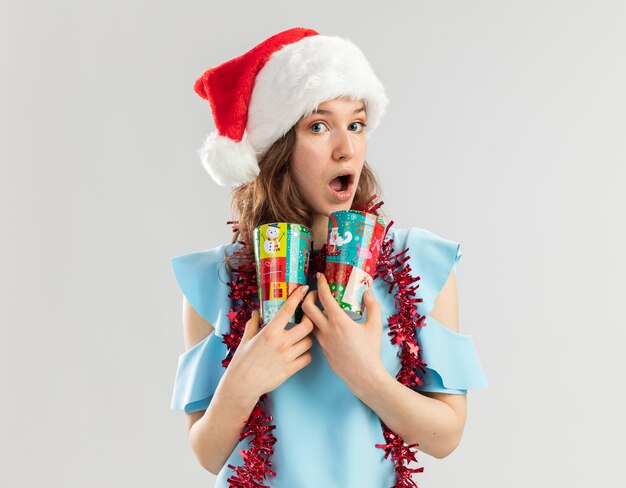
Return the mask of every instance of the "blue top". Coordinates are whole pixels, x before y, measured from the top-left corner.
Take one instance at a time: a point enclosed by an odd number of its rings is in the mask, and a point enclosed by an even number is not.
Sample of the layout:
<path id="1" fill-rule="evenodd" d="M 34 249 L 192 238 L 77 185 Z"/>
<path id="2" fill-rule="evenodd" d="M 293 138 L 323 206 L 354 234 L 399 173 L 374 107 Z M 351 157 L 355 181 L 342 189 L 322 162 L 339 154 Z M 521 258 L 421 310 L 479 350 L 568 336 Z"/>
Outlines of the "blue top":
<path id="1" fill-rule="evenodd" d="M 331 369 L 313 334 L 312 363 L 299 371 L 268 395 L 269 412 L 274 418 L 276 443 L 272 460 L 277 476 L 268 478 L 267 482 L 271 487 L 290 488 L 317 488 L 321 486 L 341 486 L 345 488 L 380 487 L 393 486 L 395 482 L 394 466 L 390 458 L 384 459 L 384 450 L 374 446 L 385 443 L 378 415 L 355 396 L 348 387 Z M 476 353 L 471 336 L 452 331 L 429 316 L 436 298 L 462 254 L 459 244 L 442 238 L 427 230 L 418 228 L 402 229 L 392 227 L 389 231 L 396 251 L 409 247 L 412 276 L 419 276 L 417 295 L 424 301 L 417 304 L 419 313 L 426 316 L 426 327 L 416 327 L 423 361 L 428 364 L 423 386 L 413 388 L 418 391 L 466 394 L 468 389 L 487 387 L 487 382 Z M 239 245 L 232 244 L 172 258 L 172 263 L 177 280 L 186 298 L 197 312 L 216 328 L 207 338 L 179 356 L 171 408 L 192 412 L 206 409 L 224 372 L 221 361 L 228 353 L 221 336 L 229 330 L 228 312 L 231 306 L 224 257 L 233 253 Z M 387 371 L 394 377 L 400 368 L 399 349 L 390 342 L 388 324 L 383 320 L 382 360 Z M 383 319 L 395 313 L 393 293 L 388 293 L 388 286 L 380 279 L 373 281 L 372 292 L 381 305 Z M 233 473 L 228 464 L 243 465 L 237 450 L 248 448 L 248 438 L 236 447 L 217 477 L 216 488 L 228 488 L 227 480 Z"/>

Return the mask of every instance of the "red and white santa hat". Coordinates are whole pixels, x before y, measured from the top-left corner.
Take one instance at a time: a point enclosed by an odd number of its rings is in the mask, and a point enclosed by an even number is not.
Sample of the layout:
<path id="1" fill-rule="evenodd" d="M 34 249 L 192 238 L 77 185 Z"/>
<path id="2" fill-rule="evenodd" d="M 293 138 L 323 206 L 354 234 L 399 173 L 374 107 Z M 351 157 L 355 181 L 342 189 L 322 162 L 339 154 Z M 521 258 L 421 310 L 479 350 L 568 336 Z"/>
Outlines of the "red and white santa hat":
<path id="1" fill-rule="evenodd" d="M 199 153 L 204 166 L 215 181 L 221 186 L 235 186 L 255 179 L 259 173 L 258 158 L 304 116 L 313 112 L 321 103 L 342 96 L 364 101 L 368 120 L 366 135 L 370 134 L 378 125 L 388 103 L 384 88 L 360 49 L 350 41 L 339 37 L 321 35 L 314 30 L 303 28 L 293 28 L 272 36 L 242 55 L 206 71 L 195 83 L 194 90 L 203 98 L 209 101 L 217 130 L 209 134 Z"/>

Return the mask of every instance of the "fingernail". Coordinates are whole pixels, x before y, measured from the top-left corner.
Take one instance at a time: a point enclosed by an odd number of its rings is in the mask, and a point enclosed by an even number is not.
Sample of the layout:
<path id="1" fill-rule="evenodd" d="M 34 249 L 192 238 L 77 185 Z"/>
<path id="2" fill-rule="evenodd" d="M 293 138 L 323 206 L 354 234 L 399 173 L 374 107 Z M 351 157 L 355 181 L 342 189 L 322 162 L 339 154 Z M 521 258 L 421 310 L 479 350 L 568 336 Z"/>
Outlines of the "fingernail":
<path id="1" fill-rule="evenodd" d="M 307 290 L 308 292 L 309 286 L 307 285 L 305 285 L 300 287 L 300 290 L 302 294 L 306 294 Z"/>
<path id="2" fill-rule="evenodd" d="M 320 276 L 320 272 L 316 272 L 316 277 L 319 281 Z"/>

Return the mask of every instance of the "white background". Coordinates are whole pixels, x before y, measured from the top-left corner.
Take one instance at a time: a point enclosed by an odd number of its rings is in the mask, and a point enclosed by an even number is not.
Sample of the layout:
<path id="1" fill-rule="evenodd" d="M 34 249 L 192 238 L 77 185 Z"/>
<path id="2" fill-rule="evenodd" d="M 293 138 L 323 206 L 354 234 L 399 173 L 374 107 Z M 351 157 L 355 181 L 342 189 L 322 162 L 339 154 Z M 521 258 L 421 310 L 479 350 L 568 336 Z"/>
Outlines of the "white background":
<path id="1" fill-rule="evenodd" d="M 423 227 L 460 244 L 464 254 L 458 266 L 461 331 L 472 334 L 491 388 L 470 392 L 468 422 L 461 446 L 443 461 L 420 455 L 426 473 L 416 477 L 421 487 L 608 486 L 607 479 L 622 477 L 624 348 L 623 287 L 625 227 L 620 208 L 624 209 L 626 102 L 626 3 L 619 1 L 505 1 L 289 2 L 171 2 L 111 1 L 2 2 L 0 13 L 0 217 L 1 221 L 0 454 L 0 485 L 8 487 L 208 487 L 214 478 L 200 467 L 187 443 L 183 413 L 168 411 L 177 359 L 182 350 L 181 295 L 170 268 L 169 257 L 230 242 L 229 191 L 212 183 L 194 153 L 212 126 L 209 105 L 192 91 L 193 82 L 204 70 L 240 54 L 274 33 L 298 25 L 349 38 L 362 48 L 387 90 L 391 103 L 382 124 L 371 139 L 368 159 L 383 182 L 385 210 L 401 226 Z"/>

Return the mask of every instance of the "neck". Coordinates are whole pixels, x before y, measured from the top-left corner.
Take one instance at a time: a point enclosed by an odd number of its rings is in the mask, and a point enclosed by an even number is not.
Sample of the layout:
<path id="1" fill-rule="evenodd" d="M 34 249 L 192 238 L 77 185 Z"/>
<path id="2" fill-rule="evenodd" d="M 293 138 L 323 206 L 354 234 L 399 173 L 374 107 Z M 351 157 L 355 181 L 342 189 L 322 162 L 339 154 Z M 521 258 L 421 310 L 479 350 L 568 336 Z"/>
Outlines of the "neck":
<path id="1" fill-rule="evenodd" d="M 328 229 L 328 216 L 322 215 L 317 215 L 313 217 L 313 222 L 311 230 L 311 235 L 313 242 L 313 250 L 320 250 L 327 241 Z"/>

